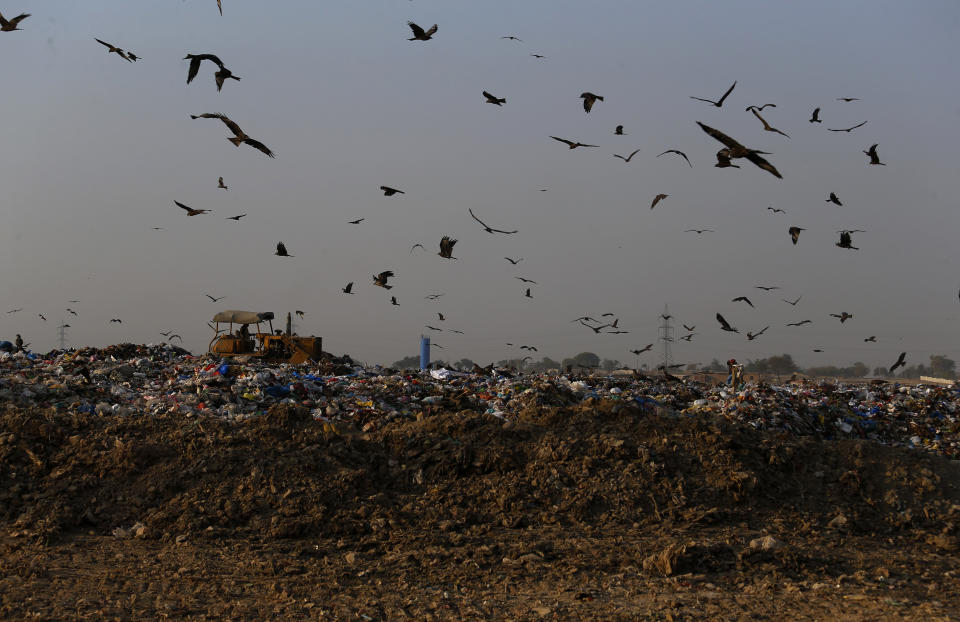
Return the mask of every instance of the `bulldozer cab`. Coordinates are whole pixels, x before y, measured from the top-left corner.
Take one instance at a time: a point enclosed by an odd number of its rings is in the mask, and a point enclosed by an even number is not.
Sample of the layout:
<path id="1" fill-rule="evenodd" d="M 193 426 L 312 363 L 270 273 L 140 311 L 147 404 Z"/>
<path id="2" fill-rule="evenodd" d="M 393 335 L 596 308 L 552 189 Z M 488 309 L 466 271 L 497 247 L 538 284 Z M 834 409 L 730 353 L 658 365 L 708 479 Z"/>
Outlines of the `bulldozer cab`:
<path id="1" fill-rule="evenodd" d="M 274 361 L 298 364 L 312 360 L 317 362 L 322 354 L 322 339 L 318 337 L 302 337 L 290 334 L 289 313 L 287 332 L 273 329 L 272 321 L 275 315 L 271 312 L 256 312 L 231 310 L 218 313 L 214 316 L 210 325 L 214 332 L 207 351 L 221 357 L 249 356 Z"/>

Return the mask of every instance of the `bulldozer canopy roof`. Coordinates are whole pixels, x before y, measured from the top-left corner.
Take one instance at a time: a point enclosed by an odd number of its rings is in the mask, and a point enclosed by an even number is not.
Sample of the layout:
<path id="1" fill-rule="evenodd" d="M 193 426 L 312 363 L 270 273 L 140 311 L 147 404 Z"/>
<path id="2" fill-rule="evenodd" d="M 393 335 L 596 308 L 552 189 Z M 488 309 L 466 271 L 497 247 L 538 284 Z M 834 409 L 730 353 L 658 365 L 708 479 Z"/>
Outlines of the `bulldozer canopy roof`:
<path id="1" fill-rule="evenodd" d="M 245 324 L 253 324 L 274 319 L 274 312 L 258 312 L 235 310 L 220 311 L 214 316 L 212 321 L 217 322 Z"/>

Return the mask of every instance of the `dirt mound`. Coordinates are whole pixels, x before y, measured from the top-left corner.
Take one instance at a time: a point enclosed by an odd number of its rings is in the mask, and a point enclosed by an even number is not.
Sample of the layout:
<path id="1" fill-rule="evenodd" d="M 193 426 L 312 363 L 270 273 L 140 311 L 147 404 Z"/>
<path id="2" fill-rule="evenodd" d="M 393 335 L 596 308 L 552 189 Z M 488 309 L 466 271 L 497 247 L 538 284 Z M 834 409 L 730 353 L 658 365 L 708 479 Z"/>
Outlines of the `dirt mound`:
<path id="1" fill-rule="evenodd" d="M 9 533 L 49 540 L 64 532 L 88 531 L 104 534 L 142 522 L 141 537 L 163 540 L 202 532 L 243 537 L 358 537 L 386 529 L 411 528 L 456 531 L 478 525 L 516 528 L 551 525 L 589 530 L 615 525 L 724 525 L 749 520 L 777 521 L 798 530 L 883 534 L 914 528 L 942 536 L 943 548 L 955 547 L 960 498 L 957 463 L 933 456 L 856 441 L 831 442 L 766 433 L 716 420 L 653 414 L 619 404 L 591 403 L 572 408 L 542 408 L 523 413 L 515 423 L 473 412 L 448 413 L 397 424 L 370 435 L 313 421 L 306 410 L 279 406 L 265 416 L 237 424 L 210 418 L 157 417 L 125 418 L 10 409 L 0 415 L 0 527 Z"/>

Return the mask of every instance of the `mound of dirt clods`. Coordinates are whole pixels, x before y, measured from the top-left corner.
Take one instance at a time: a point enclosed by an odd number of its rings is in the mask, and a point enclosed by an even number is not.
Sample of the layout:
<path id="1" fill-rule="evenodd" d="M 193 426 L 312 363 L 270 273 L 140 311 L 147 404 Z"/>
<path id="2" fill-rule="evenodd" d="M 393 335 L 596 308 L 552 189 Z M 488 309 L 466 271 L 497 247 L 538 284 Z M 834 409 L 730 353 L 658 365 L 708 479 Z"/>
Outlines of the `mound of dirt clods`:
<path id="1" fill-rule="evenodd" d="M 189 547 L 165 572 L 166 595 L 194 568 L 198 577 L 218 572 L 273 576 L 271 587 L 255 582 L 228 607 L 207 580 L 190 582 L 182 602 L 161 610 L 162 593 L 149 607 L 120 609 L 118 615 L 316 616 L 318 588 L 336 617 L 440 619 L 488 618 L 623 619 L 659 610 L 654 620 L 685 611 L 688 617 L 760 616 L 782 611 L 817 617 L 852 604 L 839 594 L 813 610 L 800 596 L 816 589 L 822 596 L 851 583 L 890 590 L 899 580 L 902 590 L 868 611 L 883 618 L 937 586 L 936 603 L 957 602 L 939 591 L 960 586 L 950 562 L 959 551 L 960 471 L 958 464 L 937 456 L 860 441 L 829 441 L 764 432 L 716 419 L 647 412 L 621 404 L 589 401 L 577 407 L 529 409 L 512 421 L 470 411 L 426 415 L 365 434 L 344 424 L 314 421 L 306 410 L 276 406 L 267 415 L 241 423 L 209 418 L 103 416 L 11 408 L 0 414 L 0 531 L 6 544 L 0 588 L 30 595 L 38 562 L 82 545 L 83 555 L 102 560 L 105 576 L 118 558 L 141 569 Z M 79 581 L 58 586 L 68 601 L 102 589 Z M 21 615 L 30 609 L 8 601 L 0 613 Z M 739 602 L 751 590 L 781 599 Z M 287 583 L 275 583 L 286 566 L 294 568 Z M 41 614 L 56 615 L 58 606 L 50 600 Z M 489 592 L 482 599 L 471 591 L 483 584 Z M 673 595 L 663 603 L 652 596 L 665 590 Z M 700 596 L 714 593 L 712 609 Z M 696 600 L 682 597 L 694 585 Z"/>

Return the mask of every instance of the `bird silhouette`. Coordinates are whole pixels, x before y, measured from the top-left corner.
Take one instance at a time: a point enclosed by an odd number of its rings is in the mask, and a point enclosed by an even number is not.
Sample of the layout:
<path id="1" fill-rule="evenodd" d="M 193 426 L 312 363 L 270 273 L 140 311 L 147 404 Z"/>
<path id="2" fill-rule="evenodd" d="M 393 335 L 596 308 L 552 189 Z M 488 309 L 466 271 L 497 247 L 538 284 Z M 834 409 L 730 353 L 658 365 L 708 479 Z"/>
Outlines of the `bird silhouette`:
<path id="1" fill-rule="evenodd" d="M 443 314 L 439 312 L 437 312 L 438 317 L 439 321 L 445 321 L 445 318 Z"/>
<path id="2" fill-rule="evenodd" d="M 778 286 L 755 286 L 756 289 L 760 289 L 764 291 L 771 291 L 780 289 L 780 287 Z"/>
<path id="3" fill-rule="evenodd" d="M 391 305 L 395 306 L 399 306 L 397 300 L 395 296 L 391 296 Z"/>
<path id="4" fill-rule="evenodd" d="M 780 208 L 774 208 L 771 206 L 765 208 L 773 213 L 785 213 L 785 210 Z"/>
<path id="5" fill-rule="evenodd" d="M 792 240 L 792 242 L 795 246 L 797 244 L 800 232 L 806 229 L 798 227 L 792 225 L 788 230 Z"/>
<path id="6" fill-rule="evenodd" d="M 681 336 L 680 339 L 683 340 L 687 341 L 688 343 L 692 341 L 692 337 L 696 335 L 698 333 L 690 333 L 687 335 Z"/>
<path id="7" fill-rule="evenodd" d="M 69 308 L 68 308 L 65 310 L 75 316 L 78 316 L 77 312 Z"/>
<path id="8" fill-rule="evenodd" d="M 841 323 L 845 323 L 845 321 L 854 317 L 853 314 L 850 314 L 844 311 L 839 314 L 833 314 L 835 313 L 828 314 L 833 317 L 839 318 Z"/>
<path id="9" fill-rule="evenodd" d="M 776 104 L 770 103 L 760 106 L 753 105 L 745 107 L 745 111 L 763 111 L 767 107 L 777 107 Z"/>
<path id="10" fill-rule="evenodd" d="M 886 164 L 879 161 L 879 157 L 877 151 L 878 144 L 873 144 L 867 151 L 863 151 L 864 154 L 868 156 L 870 160 L 869 164 L 874 165 L 884 165 Z"/>
<path id="11" fill-rule="evenodd" d="M 840 97 L 836 99 L 839 101 L 847 102 L 848 103 L 854 101 L 859 101 L 859 98 L 847 97 Z"/>
<path id="12" fill-rule="evenodd" d="M 175 205 L 186 211 L 188 216 L 194 216 L 210 212 L 210 210 L 204 209 L 197 209 L 191 208 L 177 201 L 174 201 Z"/>
<path id="13" fill-rule="evenodd" d="M 870 342 L 875 343 L 877 339 L 876 336 L 871 336 L 869 337 L 864 339 L 864 342 Z"/>
<path id="14" fill-rule="evenodd" d="M 7 312 L 8 314 L 15 313 L 19 312 L 23 310 L 23 308 L 15 308 L 8 311 Z"/>
<path id="15" fill-rule="evenodd" d="M 405 192 L 401 190 L 386 186 L 380 186 L 380 190 L 384 191 L 384 196 L 392 196 L 396 194 L 405 194 Z"/>
<path id="16" fill-rule="evenodd" d="M 651 204 L 650 210 L 651 209 L 652 210 L 659 202 L 663 200 L 669 196 L 668 194 L 662 194 L 662 193 L 656 195 Z"/>
<path id="17" fill-rule="evenodd" d="M 443 236 L 440 243 L 440 250 L 438 254 L 443 258 L 454 259 L 458 259 L 453 257 L 452 256 L 453 248 L 457 241 L 456 239 L 452 239 L 448 236 Z"/>
<path id="18" fill-rule="evenodd" d="M 596 101 L 604 101 L 604 97 L 599 95 L 594 94 L 590 92 L 583 92 L 579 97 L 583 99 L 583 107 L 586 113 L 589 113 Z"/>
<path id="19" fill-rule="evenodd" d="M 395 276 L 393 272 L 388 270 L 373 276 L 374 284 L 381 287 L 391 290 L 392 286 L 387 284 L 388 279 Z"/>
<path id="20" fill-rule="evenodd" d="M 414 250 L 419 247 L 420 248 L 425 250 L 424 246 L 422 244 L 418 243 L 416 244 L 415 244 L 411 247 L 410 251 L 411 255 L 413 251 Z"/>
<path id="21" fill-rule="evenodd" d="M 47 321 L 47 319 L 43 314 L 39 314 L 38 312 L 38 317 L 44 321 Z"/>
<path id="22" fill-rule="evenodd" d="M 821 109 L 818 107 L 819 108 L 815 108 L 810 119 L 809 120 L 810 123 L 822 123 L 822 121 L 819 117 L 819 114 Z"/>
<path id="23" fill-rule="evenodd" d="M 218 178 L 218 186 L 216 186 L 220 189 L 228 190 L 228 188 L 224 183 L 224 179 L 222 176 Z"/>
<path id="24" fill-rule="evenodd" d="M 5 32 L 11 32 L 17 30 L 23 30 L 16 26 L 23 20 L 31 16 L 31 14 L 24 13 L 12 18 L 8 20 L 6 19 L 0 13 L 0 31 Z"/>
<path id="25" fill-rule="evenodd" d="M 295 310 L 295 314 L 302 319 L 303 319 L 305 314 L 304 311 L 300 310 Z"/>
<path id="26" fill-rule="evenodd" d="M 802 320 L 802 321 L 791 323 L 789 323 L 785 326 L 801 326 L 803 325 L 812 323 L 812 321 L 810 320 Z"/>
<path id="27" fill-rule="evenodd" d="M 828 131 L 837 132 L 850 132 L 855 129 L 861 127 L 867 123 L 867 120 L 854 126 L 847 128 L 840 128 L 838 129 L 828 128 Z"/>
<path id="28" fill-rule="evenodd" d="M 621 125 L 617 125 L 615 128 L 614 133 L 616 135 L 625 135 L 623 130 L 625 126 Z"/>
<path id="29" fill-rule="evenodd" d="M 366 218 L 361 218 L 359 219 L 351 221 L 348 221 L 348 224 L 360 224 Z"/>
<path id="30" fill-rule="evenodd" d="M 108 48 L 108 53 L 115 53 L 119 56 L 125 60 L 129 62 L 133 62 L 133 60 L 127 56 L 124 50 L 112 44 L 99 39 L 95 38 L 96 41 L 101 44 Z"/>
<path id="31" fill-rule="evenodd" d="M 485 223 L 481 220 L 473 213 L 471 208 L 468 208 L 468 212 L 470 213 L 471 217 L 483 226 L 486 232 L 491 233 L 515 234 L 518 230 L 509 231 L 501 230 L 492 228 Z"/>
<path id="32" fill-rule="evenodd" d="M 777 133 L 789 138 L 787 134 L 778 129 L 774 128 L 768 124 L 768 122 L 761 116 L 756 108 L 751 108 L 750 110 L 754 116 L 755 116 L 762 122 L 764 130 Z"/>
<path id="33" fill-rule="evenodd" d="M 204 118 L 211 119 L 220 119 L 235 136 L 226 138 L 237 147 L 241 144 L 246 144 L 262 152 L 266 155 L 271 158 L 275 157 L 274 153 L 262 143 L 250 137 L 233 121 L 223 114 L 217 113 L 203 113 L 199 115 L 190 115 L 192 119 Z"/>
<path id="34" fill-rule="evenodd" d="M 839 232 L 840 234 L 840 240 L 835 245 L 841 248 L 855 250 L 859 250 L 859 247 L 852 246 L 852 239 L 851 235 L 853 232 L 862 231 L 860 230 L 844 230 Z"/>
<path id="35" fill-rule="evenodd" d="M 732 332 L 739 333 L 738 329 L 730 325 L 720 313 L 716 313 L 716 320 L 721 324 L 721 329 L 728 332 Z"/>
<path id="36" fill-rule="evenodd" d="M 545 58 L 545 56 L 540 54 L 531 53 L 530 56 L 540 59 Z"/>
<path id="37" fill-rule="evenodd" d="M 897 360 L 889 369 L 889 373 L 893 373 L 897 368 L 906 366 L 905 360 L 906 352 L 901 352 Z"/>
<path id="38" fill-rule="evenodd" d="M 450 329 L 449 328 L 450 332 L 458 334 L 465 334 L 464 331 L 459 330 L 455 329 Z"/>
<path id="39" fill-rule="evenodd" d="M 687 155 L 683 152 L 676 149 L 668 149 L 661 153 L 657 156 L 658 158 L 666 154 L 671 153 L 677 154 L 683 157 L 692 169 L 692 164 L 689 159 Z"/>
<path id="40" fill-rule="evenodd" d="M 838 206 L 842 206 L 843 205 L 838 196 L 835 192 L 830 192 L 829 197 L 825 202 L 832 203 Z"/>
<path id="41" fill-rule="evenodd" d="M 745 158 L 760 168 L 769 172 L 776 177 L 782 179 L 782 176 L 774 166 L 759 154 L 770 155 L 766 152 L 747 148 L 731 137 L 698 121 L 697 124 L 709 135 L 726 146 L 726 149 L 721 149 L 717 154 L 718 163 L 714 166 L 720 167 L 735 166 L 730 163 L 730 159 Z"/>
<path id="42" fill-rule="evenodd" d="M 353 294 L 352 290 L 354 283 L 352 282 L 348 282 L 346 286 L 342 288 L 342 292 L 346 294 Z"/>
<path id="43" fill-rule="evenodd" d="M 687 229 L 689 230 L 685 230 L 685 232 L 694 232 L 698 234 L 698 235 L 707 232 L 714 232 L 713 230 L 707 229 Z"/>
<path id="44" fill-rule="evenodd" d="M 620 158 L 620 159 L 624 160 L 625 163 L 629 163 L 635 154 L 636 155 L 640 150 L 639 148 L 635 150 L 632 153 L 625 157 L 621 155 L 617 154 L 613 154 L 613 157 Z"/>
<path id="45" fill-rule="evenodd" d="M 537 282 L 523 277 L 517 276 L 515 276 L 515 278 L 522 281 L 523 282 L 533 284 L 538 284 Z"/>
<path id="46" fill-rule="evenodd" d="M 431 294 L 424 297 L 424 299 L 431 300 L 436 300 L 440 297 L 444 295 L 443 293 L 438 293 L 440 294 Z"/>
<path id="47" fill-rule="evenodd" d="M 488 103 L 493 104 L 498 106 L 502 106 L 502 104 L 506 102 L 506 98 L 498 98 L 487 91 L 483 91 L 482 93 L 486 99 Z"/>
<path id="48" fill-rule="evenodd" d="M 651 350 L 654 344 L 651 343 L 640 349 L 630 350 L 630 352 L 638 356 L 643 353 Z"/>
<path id="49" fill-rule="evenodd" d="M 277 243 L 275 255 L 285 257 L 294 257 L 289 254 L 285 246 L 282 241 Z"/>
<path id="50" fill-rule="evenodd" d="M 531 289 L 529 288 L 527 288 L 525 292 L 525 297 L 529 298 L 533 298 L 531 293 Z"/>
<path id="51" fill-rule="evenodd" d="M 752 302 L 745 296 L 740 296 L 733 299 L 732 298 L 732 302 L 734 302 L 741 301 L 746 303 L 753 308 L 754 308 L 754 306 Z"/>
<path id="52" fill-rule="evenodd" d="M 522 262 L 523 258 L 515 259 L 508 257 L 504 257 L 505 260 L 509 261 L 512 265 L 517 265 L 521 260 Z"/>
<path id="53" fill-rule="evenodd" d="M 682 324 L 683 328 L 689 332 L 693 332 L 694 331 L 696 327 L 695 325 L 691 326 L 685 325 L 687 324 Z"/>
<path id="54" fill-rule="evenodd" d="M 122 323 L 122 320 L 118 318 L 114 318 L 109 320 L 109 323 Z"/>
<path id="55" fill-rule="evenodd" d="M 718 108 L 722 106 L 725 100 L 735 88 L 737 82 L 735 81 L 727 91 L 723 95 L 719 100 L 715 101 L 708 99 L 690 96 L 690 98 L 700 101 L 706 102 L 711 104 Z"/>
<path id="56" fill-rule="evenodd" d="M 209 298 L 213 303 L 215 303 L 224 298 L 224 296 L 219 297 L 215 297 L 208 294 L 204 295 Z"/>
<path id="57" fill-rule="evenodd" d="M 763 329 L 756 333 L 747 332 L 746 337 L 751 341 L 757 338 L 766 332 L 769 327 L 770 326 L 767 326 L 763 328 Z"/>
<path id="58" fill-rule="evenodd" d="M 432 325 L 425 325 L 425 327 L 429 329 L 434 331 L 441 332 L 443 331 L 443 329 L 431 326 Z"/>
<path id="59" fill-rule="evenodd" d="M 553 139 L 566 144 L 569 146 L 569 149 L 574 149 L 578 147 L 598 147 L 598 145 L 593 145 L 576 142 L 554 136 L 551 136 Z"/>
<path id="60" fill-rule="evenodd" d="M 510 35 L 499 37 L 502 39 L 506 39 L 515 41 L 520 42 L 522 42 L 522 40 L 515 36 L 511 35 Z"/>
<path id="61" fill-rule="evenodd" d="M 178 334 L 172 334 L 168 337 L 168 341 L 172 341 L 174 339 L 178 339 L 182 342 L 183 341 L 182 337 Z"/>
<path id="62" fill-rule="evenodd" d="M 414 36 L 407 40 L 412 41 L 417 40 L 426 41 L 431 39 L 433 34 L 437 33 L 438 27 L 436 23 L 426 31 L 418 25 L 411 21 L 408 21 L 407 24 L 411 29 Z"/>
<path id="63" fill-rule="evenodd" d="M 239 222 L 241 218 L 242 218 L 248 215 L 245 213 L 243 214 L 242 214 L 225 218 Z"/>
<path id="64" fill-rule="evenodd" d="M 239 81 L 241 78 L 233 75 L 231 71 L 227 69 L 221 59 L 215 55 L 211 54 L 188 54 L 182 60 L 190 60 L 188 71 L 187 84 L 191 83 L 193 79 L 197 76 L 202 62 L 206 60 L 216 64 L 219 68 L 214 77 L 218 92 L 220 91 L 225 80 L 229 78 Z"/>

